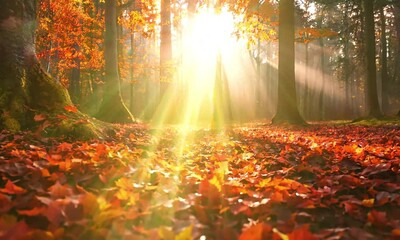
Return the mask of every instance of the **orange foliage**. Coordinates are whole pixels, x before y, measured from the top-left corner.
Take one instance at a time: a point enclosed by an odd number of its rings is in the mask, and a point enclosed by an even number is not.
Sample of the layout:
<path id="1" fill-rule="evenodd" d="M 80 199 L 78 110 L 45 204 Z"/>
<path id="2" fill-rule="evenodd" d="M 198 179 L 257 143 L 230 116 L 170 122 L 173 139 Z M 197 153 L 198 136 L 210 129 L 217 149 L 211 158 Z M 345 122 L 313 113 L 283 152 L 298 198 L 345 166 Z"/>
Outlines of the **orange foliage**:
<path id="1" fill-rule="evenodd" d="M 93 1 L 85 0 L 76 1 L 68 0 L 59 0 L 55 1 L 45 0 L 41 2 L 38 13 L 39 22 L 38 26 L 36 43 L 37 49 L 37 54 L 45 69 L 57 79 L 61 81 L 63 84 L 68 85 L 68 80 L 71 69 L 79 67 L 81 71 L 88 72 L 101 72 L 104 64 L 103 55 L 103 37 L 102 39 L 104 21 L 100 11 L 95 9 Z"/>

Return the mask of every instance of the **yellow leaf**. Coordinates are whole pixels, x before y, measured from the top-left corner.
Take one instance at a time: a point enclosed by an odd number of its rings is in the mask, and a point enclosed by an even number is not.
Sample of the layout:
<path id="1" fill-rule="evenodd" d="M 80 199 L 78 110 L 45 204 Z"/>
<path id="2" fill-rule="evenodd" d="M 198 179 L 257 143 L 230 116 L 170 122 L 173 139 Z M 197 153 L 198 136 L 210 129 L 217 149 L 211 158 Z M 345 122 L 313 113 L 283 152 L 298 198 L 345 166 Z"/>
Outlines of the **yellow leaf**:
<path id="1" fill-rule="evenodd" d="M 121 188 L 121 190 L 120 188 L 116 194 L 116 197 L 120 200 L 128 200 L 129 198 L 130 193 L 124 189 Z"/>
<path id="2" fill-rule="evenodd" d="M 191 225 L 185 229 L 181 232 L 175 237 L 175 240 L 191 240 L 193 239 L 192 236 L 193 225 Z"/>
<path id="3" fill-rule="evenodd" d="M 365 199 L 362 201 L 362 205 L 366 207 L 373 207 L 374 203 L 374 199 L 373 198 L 371 199 Z"/>
<path id="4" fill-rule="evenodd" d="M 271 180 L 270 176 L 269 178 L 264 179 L 258 183 L 257 187 L 262 187 L 260 188 L 265 187 L 271 182 Z"/>
<path id="5" fill-rule="evenodd" d="M 221 192 L 221 188 L 222 189 L 220 181 L 217 177 L 218 176 L 214 176 L 209 182 L 217 188 L 219 192 Z"/>
<path id="6" fill-rule="evenodd" d="M 279 237 L 283 240 L 289 240 L 289 239 L 288 235 L 285 234 L 279 231 L 278 229 L 274 228 L 273 227 L 273 232 L 277 234 L 278 236 L 279 234 Z"/>
<path id="7" fill-rule="evenodd" d="M 175 239 L 175 235 L 173 231 L 171 229 L 164 226 L 165 227 L 160 227 L 158 230 L 159 237 L 164 240 L 173 240 Z"/>

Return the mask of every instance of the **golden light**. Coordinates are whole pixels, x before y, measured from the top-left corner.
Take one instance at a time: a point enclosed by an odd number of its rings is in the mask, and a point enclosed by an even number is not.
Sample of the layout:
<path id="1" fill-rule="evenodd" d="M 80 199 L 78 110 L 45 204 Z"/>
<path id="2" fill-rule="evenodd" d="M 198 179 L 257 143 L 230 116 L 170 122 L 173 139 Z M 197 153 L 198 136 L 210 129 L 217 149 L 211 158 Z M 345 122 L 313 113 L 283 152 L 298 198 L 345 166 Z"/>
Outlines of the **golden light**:
<path id="1" fill-rule="evenodd" d="M 160 105 L 162 109 L 158 111 L 155 117 L 155 122 L 162 124 L 167 122 L 169 112 L 174 111 L 175 117 L 175 123 L 186 126 L 210 126 L 217 111 L 223 111 L 220 106 L 216 106 L 215 101 L 215 94 L 220 94 L 215 91 L 216 81 L 221 81 L 221 74 L 223 66 L 222 59 L 224 54 L 230 51 L 236 41 L 232 34 L 234 30 L 234 22 L 233 15 L 225 9 L 217 12 L 211 7 L 204 7 L 194 14 L 190 15 L 185 19 L 182 34 L 181 58 L 180 75 L 175 85 L 170 87 L 169 91 L 164 97 Z M 174 108 L 180 108 L 177 110 L 171 110 Z"/>

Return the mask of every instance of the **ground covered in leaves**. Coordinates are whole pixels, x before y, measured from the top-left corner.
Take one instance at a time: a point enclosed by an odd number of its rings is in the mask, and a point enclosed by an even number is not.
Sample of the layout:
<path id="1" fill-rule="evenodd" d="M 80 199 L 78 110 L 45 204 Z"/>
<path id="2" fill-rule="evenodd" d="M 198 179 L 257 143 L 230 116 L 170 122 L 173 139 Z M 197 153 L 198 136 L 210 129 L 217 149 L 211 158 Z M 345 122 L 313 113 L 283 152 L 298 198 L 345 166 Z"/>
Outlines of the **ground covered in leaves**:
<path id="1" fill-rule="evenodd" d="M 0 239 L 202 239 L 291 239 L 400 239 L 400 127 L 393 125 L 382 126 L 320 125 L 301 128 L 254 125 L 234 127 L 225 131 L 165 129 L 159 131 L 136 125 L 122 127 L 113 139 L 83 142 L 39 137 L 29 132 L 14 134 L 4 131 L 0 133 Z"/>

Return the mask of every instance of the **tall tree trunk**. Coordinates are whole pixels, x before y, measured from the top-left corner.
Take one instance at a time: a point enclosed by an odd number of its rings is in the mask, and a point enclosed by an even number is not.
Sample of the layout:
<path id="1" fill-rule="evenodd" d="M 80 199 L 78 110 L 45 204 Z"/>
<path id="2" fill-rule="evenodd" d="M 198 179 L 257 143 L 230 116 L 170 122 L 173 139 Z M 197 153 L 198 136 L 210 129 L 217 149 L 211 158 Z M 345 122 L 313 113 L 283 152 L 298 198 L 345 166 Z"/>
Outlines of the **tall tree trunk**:
<path id="1" fill-rule="evenodd" d="M 344 117 L 347 118 L 352 118 L 353 116 L 354 109 L 352 107 L 352 101 L 353 103 L 352 94 L 352 82 L 350 78 L 350 63 L 351 65 L 349 50 L 349 42 L 350 36 L 349 27 L 346 27 L 345 30 L 343 38 L 343 60 L 342 64 L 344 85 L 345 87 L 345 106 Z M 349 24 L 349 10 L 351 10 L 351 7 L 347 1 L 345 4 L 345 10 L 343 22 L 343 25 L 348 26 Z"/>
<path id="2" fill-rule="evenodd" d="M 400 81 L 400 2 L 396 2 L 398 3 L 394 4 L 394 23 L 396 31 L 397 47 L 397 53 L 395 59 L 395 67 L 394 80 L 396 81 Z"/>
<path id="3" fill-rule="evenodd" d="M 380 8 L 380 12 L 381 32 L 381 71 L 382 93 L 382 110 L 384 114 L 388 112 L 390 108 L 389 103 L 390 92 L 389 91 L 389 78 L 387 61 L 387 52 L 388 54 L 387 48 L 388 50 L 387 45 L 386 24 L 386 20 L 384 12 L 384 6 L 383 4 Z"/>
<path id="4" fill-rule="evenodd" d="M 117 0 L 105 0 L 105 23 L 106 27 L 104 43 L 105 45 L 104 53 L 105 61 L 105 83 L 103 93 L 103 97 L 97 117 L 102 120 L 109 122 L 132 122 L 134 119 L 132 115 L 124 103 L 121 94 L 120 80 L 119 76 L 118 65 L 117 22 Z"/>
<path id="5" fill-rule="evenodd" d="M 320 50 L 320 60 L 321 70 L 320 68 L 321 74 L 321 87 L 319 95 L 319 109 L 318 118 L 319 120 L 323 120 L 325 117 L 325 103 L 324 99 L 325 95 L 325 89 L 326 85 L 325 80 L 326 82 L 325 75 L 325 60 L 324 45 L 324 41 L 321 37 L 319 40 Z"/>
<path id="6" fill-rule="evenodd" d="M 160 58 L 160 94 L 162 99 L 168 87 L 172 77 L 171 70 L 172 51 L 171 32 L 171 4 L 170 0 L 161 0 L 161 27 Z"/>
<path id="7" fill-rule="evenodd" d="M 278 102 L 277 111 L 272 120 L 272 124 L 279 123 L 303 124 L 304 122 L 298 110 L 296 98 L 295 73 L 295 51 L 294 36 L 295 32 L 294 26 L 295 22 L 294 13 L 294 0 L 281 0 L 279 3 L 279 52 L 278 75 Z"/>
<path id="8" fill-rule="evenodd" d="M 305 86 L 304 84 L 305 92 L 304 96 L 303 113 L 304 114 L 303 116 L 307 119 L 309 119 L 311 115 L 310 110 L 311 110 L 310 106 L 311 92 L 310 84 L 309 71 L 309 63 L 310 65 L 309 56 L 309 42 L 305 43 Z"/>
<path id="9" fill-rule="evenodd" d="M 44 112 L 53 112 L 62 109 L 64 106 L 72 104 L 67 91 L 47 75 L 41 67 L 36 56 L 34 43 L 36 24 L 36 1 L 12 0 L 3 0 L 0 9 L 0 57 L 1 55 L 0 68 L 0 128 L 4 129 L 19 130 L 25 128 L 30 127 L 33 122 L 33 113 Z"/>
<path id="10" fill-rule="evenodd" d="M 375 27 L 374 18 L 374 1 L 368 0 L 363 0 L 364 11 L 365 34 L 366 48 L 367 74 L 367 96 L 369 108 L 368 117 L 381 117 L 382 114 L 380 108 L 379 104 L 377 84 L 376 71 L 375 38 L 375 32 L 374 25 Z"/>
<path id="11" fill-rule="evenodd" d="M 81 87 L 80 76 L 80 61 L 79 57 L 76 57 L 74 60 L 75 65 L 73 69 L 71 71 L 71 76 L 69 86 L 69 92 L 73 101 L 75 104 L 79 103 L 81 95 L 81 91 L 82 91 Z M 80 50 L 80 48 L 77 43 L 74 47 L 77 54 Z"/>
<path id="12" fill-rule="evenodd" d="M 130 35 L 130 51 L 131 49 L 130 58 L 130 98 L 130 104 L 129 106 L 131 111 L 133 112 L 134 110 L 134 69 L 135 71 L 134 64 L 134 54 L 135 50 L 134 39 L 134 33 L 133 31 Z"/>

